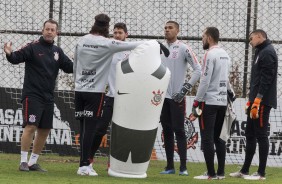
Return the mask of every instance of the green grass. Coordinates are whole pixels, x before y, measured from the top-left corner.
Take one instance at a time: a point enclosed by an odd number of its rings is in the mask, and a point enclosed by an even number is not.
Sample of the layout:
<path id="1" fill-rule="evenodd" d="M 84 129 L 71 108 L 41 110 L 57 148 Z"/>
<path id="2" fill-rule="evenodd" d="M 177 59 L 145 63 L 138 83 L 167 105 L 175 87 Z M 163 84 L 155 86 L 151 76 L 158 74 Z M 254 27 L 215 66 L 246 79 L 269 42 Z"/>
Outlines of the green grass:
<path id="1" fill-rule="evenodd" d="M 106 171 L 107 163 L 107 158 L 96 158 L 95 169 L 99 175 L 98 177 L 82 176 L 78 176 L 76 172 L 78 168 L 79 157 L 67 157 L 52 155 L 44 155 L 40 156 L 39 161 L 42 167 L 48 170 L 48 173 L 32 172 L 22 172 L 18 171 L 19 161 L 19 154 L 4 154 L 0 153 L 0 184 L 31 184 L 35 183 L 42 184 L 51 184 L 55 183 L 62 184 L 70 184 L 97 183 L 102 184 L 106 183 L 123 184 L 141 183 L 145 184 L 149 183 L 154 184 L 159 184 L 168 183 L 172 184 L 177 183 L 188 183 L 192 184 L 209 183 L 229 183 L 233 184 L 254 183 L 282 184 L 282 168 L 267 167 L 267 179 L 264 181 L 247 181 L 243 179 L 238 179 L 229 177 L 228 174 L 237 170 L 241 167 L 237 165 L 226 165 L 226 180 L 201 181 L 193 179 L 193 176 L 202 174 L 205 170 L 205 164 L 201 163 L 187 163 L 189 173 L 188 177 L 177 175 L 179 174 L 171 175 L 160 175 L 159 173 L 165 166 L 165 161 L 151 161 L 147 173 L 148 177 L 144 179 L 137 179 L 117 178 L 108 176 Z M 250 172 L 255 172 L 257 167 L 252 167 Z M 176 164 L 176 168 L 180 167 L 178 161 Z"/>

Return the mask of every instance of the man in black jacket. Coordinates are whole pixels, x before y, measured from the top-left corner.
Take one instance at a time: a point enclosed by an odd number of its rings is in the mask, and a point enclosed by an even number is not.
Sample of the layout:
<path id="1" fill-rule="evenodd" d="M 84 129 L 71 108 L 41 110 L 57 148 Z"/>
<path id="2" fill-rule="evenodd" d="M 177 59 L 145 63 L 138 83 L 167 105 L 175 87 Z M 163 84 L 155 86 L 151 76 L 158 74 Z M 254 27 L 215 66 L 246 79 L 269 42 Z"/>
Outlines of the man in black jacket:
<path id="1" fill-rule="evenodd" d="M 24 116 L 23 126 L 24 130 L 21 139 L 21 162 L 19 168 L 20 171 L 38 171 L 45 172 L 46 170 L 42 169 L 37 162 L 37 160 L 45 144 L 48 135 L 53 126 L 54 100 L 54 90 L 57 76 L 60 68 L 67 73 L 73 73 L 73 63 L 64 53 L 61 48 L 54 45 L 54 39 L 58 33 L 58 23 L 53 20 L 48 20 L 44 22 L 41 38 L 28 44 L 22 48 L 12 53 L 12 43 L 10 42 L 4 44 L 4 51 L 9 62 L 13 64 L 17 64 L 25 62 L 25 73 L 22 94 L 22 100 Z M 28 154 L 34 135 L 35 135 L 33 146 L 32 153 L 28 162 L 27 163 Z"/>
<path id="2" fill-rule="evenodd" d="M 257 29 L 251 33 L 249 39 L 250 45 L 256 49 L 255 52 L 254 60 L 252 64 L 250 85 L 249 102 L 247 102 L 247 107 L 246 111 L 247 115 L 247 122 L 245 136 L 246 134 L 246 152 L 244 164 L 242 168 L 239 172 L 231 173 L 230 172 L 230 176 L 235 177 L 241 177 L 245 179 L 252 180 L 265 180 L 265 171 L 269 149 L 269 143 L 268 136 L 267 132 L 269 124 L 269 116 L 271 108 L 277 108 L 277 78 L 278 58 L 276 52 L 269 39 L 267 39 L 267 34 L 262 29 Z M 256 150 L 256 146 L 257 142 L 259 147 L 259 166 L 257 172 L 251 175 L 248 175 L 250 166 L 254 155 Z"/>

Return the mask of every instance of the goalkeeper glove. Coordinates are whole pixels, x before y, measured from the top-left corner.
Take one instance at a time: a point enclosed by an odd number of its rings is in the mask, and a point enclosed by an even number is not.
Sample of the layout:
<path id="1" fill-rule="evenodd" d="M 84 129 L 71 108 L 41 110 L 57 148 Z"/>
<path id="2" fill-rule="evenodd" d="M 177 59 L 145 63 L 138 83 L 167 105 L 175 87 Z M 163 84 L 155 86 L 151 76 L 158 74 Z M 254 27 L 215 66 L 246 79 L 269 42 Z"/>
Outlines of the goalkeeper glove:
<path id="1" fill-rule="evenodd" d="M 192 87 L 192 85 L 188 83 L 184 83 L 180 91 L 181 92 L 175 93 L 172 95 L 172 98 L 174 101 L 179 103 L 182 102 L 182 101 L 188 92 L 191 91 Z"/>
<path id="2" fill-rule="evenodd" d="M 250 117 L 251 119 L 255 119 L 259 118 L 259 114 L 258 114 L 260 106 L 261 100 L 261 98 L 256 97 L 253 104 L 252 105 L 250 113 Z"/>
<path id="3" fill-rule="evenodd" d="M 160 45 L 160 53 L 162 53 L 163 52 L 166 58 L 167 57 L 171 54 L 170 53 L 169 51 L 161 42 L 157 41 Z"/>
<path id="4" fill-rule="evenodd" d="M 202 112 L 202 111 L 199 107 L 199 102 L 196 100 L 195 99 L 192 107 L 192 112 L 193 116 L 197 117 L 201 116 Z"/>
<path id="5" fill-rule="evenodd" d="M 250 101 L 249 100 L 246 104 L 245 109 L 245 113 L 247 116 L 248 112 L 248 109 L 250 105 Z"/>

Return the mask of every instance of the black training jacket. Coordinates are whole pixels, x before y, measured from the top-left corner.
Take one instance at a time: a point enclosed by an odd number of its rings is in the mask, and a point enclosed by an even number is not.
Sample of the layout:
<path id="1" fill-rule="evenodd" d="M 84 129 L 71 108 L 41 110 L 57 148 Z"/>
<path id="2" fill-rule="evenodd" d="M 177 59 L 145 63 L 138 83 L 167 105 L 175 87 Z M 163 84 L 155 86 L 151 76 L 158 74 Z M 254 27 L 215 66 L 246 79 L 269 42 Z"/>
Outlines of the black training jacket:
<path id="1" fill-rule="evenodd" d="M 23 88 L 22 95 L 22 99 L 25 99 L 25 97 L 34 97 L 38 98 L 44 102 L 54 102 L 54 90 L 57 76 L 60 68 L 67 73 L 73 73 L 73 63 L 64 53 L 62 49 L 56 46 L 52 43 L 49 43 L 44 40 L 42 36 L 40 39 L 28 44 L 22 48 L 14 52 L 12 52 L 10 56 L 6 56 L 10 63 L 15 64 L 25 62 L 25 72 Z"/>
<path id="2" fill-rule="evenodd" d="M 257 46 L 256 47 L 255 53 L 254 60 L 252 63 L 249 98 L 249 99 L 252 103 L 256 97 L 262 95 L 262 100 L 261 104 L 267 105 L 272 107 L 275 108 L 277 107 L 277 76 L 278 62 L 278 58 L 275 50 L 273 46 L 270 41 L 270 40 L 267 39 L 261 44 Z"/>

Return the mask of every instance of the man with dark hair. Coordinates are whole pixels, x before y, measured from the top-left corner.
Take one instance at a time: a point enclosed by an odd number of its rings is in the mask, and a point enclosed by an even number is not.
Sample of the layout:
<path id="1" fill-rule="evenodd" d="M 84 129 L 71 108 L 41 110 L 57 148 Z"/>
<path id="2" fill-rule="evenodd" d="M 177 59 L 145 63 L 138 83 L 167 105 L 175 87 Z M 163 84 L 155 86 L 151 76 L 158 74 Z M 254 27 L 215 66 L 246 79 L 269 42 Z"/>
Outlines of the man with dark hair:
<path id="1" fill-rule="evenodd" d="M 62 49 L 54 45 L 54 39 L 58 33 L 58 23 L 53 20 L 48 20 L 43 23 L 42 35 L 39 40 L 35 41 L 12 53 L 11 43 L 5 43 L 4 47 L 4 51 L 9 62 L 15 64 L 25 62 L 25 74 L 22 94 L 22 98 L 24 117 L 24 125 L 23 123 L 24 130 L 21 139 L 21 161 L 19 169 L 21 171 L 38 171 L 45 172 L 46 170 L 42 169 L 37 162 L 39 156 L 44 146 L 47 137 L 50 131 L 53 127 L 54 101 L 54 90 L 57 76 L 60 68 L 67 73 L 73 73 L 73 63 L 64 53 Z M 28 164 L 27 162 L 28 154 L 34 135 L 35 135 L 32 152 Z"/>
<path id="2" fill-rule="evenodd" d="M 109 37 L 109 27 L 110 17 L 109 19 L 108 15 L 104 14 L 100 14 L 95 17 L 95 22 L 90 31 L 91 34 L 98 34 L 107 38 Z"/>
<path id="3" fill-rule="evenodd" d="M 188 175 L 186 164 L 187 154 L 187 143 L 184 129 L 184 125 L 186 113 L 185 102 L 185 97 L 188 92 L 191 91 L 193 85 L 197 82 L 200 77 L 201 73 L 201 67 L 196 58 L 193 52 L 189 46 L 183 43 L 176 38 L 179 32 L 179 24 L 174 21 L 169 21 L 164 25 L 165 33 L 166 43 L 163 44 L 169 49 L 170 53 L 169 57 L 166 58 L 164 55 L 161 55 L 162 62 L 171 72 L 171 77 L 170 81 L 164 102 L 161 114 L 160 121 L 163 128 L 164 142 L 167 161 L 167 165 L 164 170 L 159 174 L 175 174 L 174 161 L 174 134 L 175 132 L 177 143 L 178 153 L 180 157 L 180 170 L 179 175 L 186 176 Z M 194 71 L 189 81 L 185 83 L 185 76 L 188 66 L 189 63 Z"/>
<path id="4" fill-rule="evenodd" d="M 122 39 L 118 39 L 121 38 L 117 35 L 123 35 L 127 37 L 128 36 L 128 32 L 127 27 L 125 23 L 119 22 L 118 24 L 117 22 L 114 26 L 114 33 L 113 35 L 115 39 L 120 40 Z M 121 40 L 124 41 L 125 39 L 125 38 Z M 124 31 L 121 31 L 122 30 Z"/>
<path id="5" fill-rule="evenodd" d="M 127 50 L 131 50 L 143 42 L 126 42 L 107 38 L 109 34 L 109 26 L 110 18 L 105 14 L 100 14 L 95 17 L 95 22 L 91 29 L 90 33 L 82 37 L 78 42 L 76 46 L 74 65 L 75 96 L 75 117 L 80 120 L 80 161 L 79 168 L 77 172 L 78 175 L 85 175 L 96 176 L 98 175 L 95 170 L 91 167 L 89 158 L 91 150 L 94 144 L 99 147 L 100 140 L 97 139 L 97 142 L 93 142 L 98 122 L 101 116 L 105 93 L 106 86 L 110 67 L 114 53 Z"/>
<path id="6" fill-rule="evenodd" d="M 225 165 L 226 147 L 225 141 L 221 140 L 220 136 L 227 106 L 227 90 L 230 90 L 229 77 L 229 71 L 231 63 L 230 58 L 226 51 L 218 45 L 219 35 L 218 29 L 214 27 L 208 27 L 204 30 L 202 38 L 203 49 L 207 51 L 204 57 L 202 68 L 202 74 L 196 96 L 192 108 L 192 117 L 199 117 L 199 123 L 201 139 L 201 144 L 207 168 L 207 172 L 202 175 L 193 177 L 196 179 L 200 179 L 204 180 L 211 179 L 224 179 L 225 177 L 224 169 Z M 216 152 L 218 163 L 218 167 L 217 172 L 215 172 L 214 165 L 214 160 L 215 152 Z M 215 145 L 216 151 L 214 148 Z"/>
<path id="7" fill-rule="evenodd" d="M 116 90 L 115 92 L 116 68 L 116 64 L 129 56 L 130 51 L 124 51 L 122 52 L 114 53 L 113 58 L 110 66 L 110 70 L 108 78 L 108 91 L 105 97 L 101 115 L 100 119 L 97 122 L 95 134 L 93 141 L 92 149 L 90 153 L 90 166 L 92 166 L 94 156 L 97 151 L 98 150 L 101 143 L 103 137 L 107 132 L 108 127 L 110 122 L 111 122 L 113 113 L 114 97 Z M 113 38 L 117 40 L 124 41 L 127 37 L 128 36 L 127 27 L 125 23 L 116 23 L 114 26 Z"/>
<path id="8" fill-rule="evenodd" d="M 246 140 L 246 148 L 245 159 L 244 164 L 240 171 L 234 173 L 230 173 L 230 176 L 235 177 L 240 177 L 249 180 L 266 180 L 265 173 L 267 160 L 269 149 L 268 130 L 269 124 L 269 115 L 272 108 L 277 108 L 277 80 L 278 58 L 275 50 L 269 39 L 268 40 L 266 32 L 260 29 L 251 32 L 249 39 L 250 45 L 256 49 L 255 52 L 254 59 L 252 63 L 250 86 L 249 99 L 247 103 L 247 107 L 246 111 L 247 115 L 247 123 L 245 132 Z M 259 166 L 257 172 L 249 176 L 248 174 L 251 163 L 256 150 L 257 142 L 259 147 Z"/>

